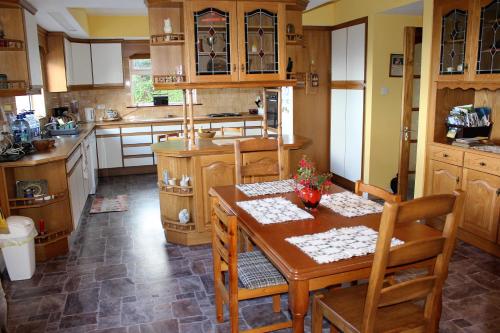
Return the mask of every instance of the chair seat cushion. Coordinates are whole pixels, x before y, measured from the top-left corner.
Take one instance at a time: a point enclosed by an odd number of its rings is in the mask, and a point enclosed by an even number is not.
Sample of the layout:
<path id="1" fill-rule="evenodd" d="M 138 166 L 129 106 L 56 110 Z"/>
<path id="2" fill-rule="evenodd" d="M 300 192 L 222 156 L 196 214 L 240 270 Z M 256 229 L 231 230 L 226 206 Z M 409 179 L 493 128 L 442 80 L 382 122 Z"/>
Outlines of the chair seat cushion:
<path id="1" fill-rule="evenodd" d="M 259 251 L 253 251 L 251 252 L 246 252 L 238 254 L 238 276 L 240 281 L 244 288 L 249 289 L 255 289 L 278 285 L 287 283 L 282 275 L 264 255 Z"/>
<path id="2" fill-rule="evenodd" d="M 347 330 L 353 332 L 360 332 L 364 315 L 364 308 L 368 284 L 358 286 L 331 290 L 318 300 L 323 308 L 327 308 L 325 315 L 328 319 L 333 319 L 336 326 L 341 330 Z M 406 302 L 395 305 L 379 308 L 377 312 L 374 332 L 398 332 L 406 330 L 410 330 L 425 324 L 422 307 L 410 302 Z"/>

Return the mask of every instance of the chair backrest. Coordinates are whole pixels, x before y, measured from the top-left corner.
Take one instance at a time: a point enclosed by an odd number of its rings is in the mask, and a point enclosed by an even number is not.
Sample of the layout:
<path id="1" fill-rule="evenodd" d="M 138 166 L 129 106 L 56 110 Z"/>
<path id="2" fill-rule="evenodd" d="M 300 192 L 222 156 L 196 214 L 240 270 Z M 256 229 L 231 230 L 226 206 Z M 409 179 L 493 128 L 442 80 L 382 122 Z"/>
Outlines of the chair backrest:
<path id="1" fill-rule="evenodd" d="M 158 142 L 162 142 L 170 140 L 176 140 L 180 139 L 180 137 L 178 133 L 172 133 L 170 134 L 161 134 L 157 136 L 157 138 Z"/>
<path id="2" fill-rule="evenodd" d="M 221 270 L 222 265 L 226 266 L 229 273 L 229 290 L 234 292 L 238 287 L 238 276 L 237 269 L 238 247 L 237 233 L 238 235 L 237 222 L 237 216 L 230 214 L 228 214 L 224 208 L 220 206 L 218 199 L 212 196 L 212 214 L 211 218 L 212 230 L 212 246 L 214 271 Z M 225 281 L 214 281 L 223 284 Z"/>
<path id="3" fill-rule="evenodd" d="M 221 127 L 221 136 L 225 137 L 226 136 L 242 136 L 244 135 L 244 131 L 243 127 Z"/>
<path id="4" fill-rule="evenodd" d="M 381 188 L 372 185 L 366 184 L 359 180 L 355 182 L 355 194 L 361 196 L 364 194 L 362 193 L 367 193 L 378 198 L 382 199 L 387 202 L 401 202 L 401 196 L 396 194 L 392 194 L 388 192 Z"/>
<path id="5" fill-rule="evenodd" d="M 419 299 L 425 299 L 424 317 L 428 326 L 437 314 L 435 310 L 443 284 L 447 276 L 448 266 L 455 242 L 457 227 L 463 213 L 464 193 L 457 190 L 454 194 L 430 196 L 402 203 L 394 203 L 386 202 L 381 220 L 376 248 L 365 304 L 362 332 L 373 332 L 377 312 L 379 308 Z M 396 224 L 405 223 L 432 218 L 446 216 L 444 230 L 440 236 L 413 241 L 391 248 L 391 242 Z M 384 287 L 384 281 L 387 270 L 401 270 L 410 265 L 428 260 L 433 266 L 425 276 L 418 276 L 409 280 Z M 429 327 L 420 327 L 421 332 L 431 331 Z"/>
<path id="6" fill-rule="evenodd" d="M 236 139 L 234 143 L 235 155 L 236 184 L 241 184 L 244 182 L 253 182 L 283 179 L 283 154 L 282 141 L 280 138 L 276 139 L 268 138 L 255 138 L 241 141 Z"/>

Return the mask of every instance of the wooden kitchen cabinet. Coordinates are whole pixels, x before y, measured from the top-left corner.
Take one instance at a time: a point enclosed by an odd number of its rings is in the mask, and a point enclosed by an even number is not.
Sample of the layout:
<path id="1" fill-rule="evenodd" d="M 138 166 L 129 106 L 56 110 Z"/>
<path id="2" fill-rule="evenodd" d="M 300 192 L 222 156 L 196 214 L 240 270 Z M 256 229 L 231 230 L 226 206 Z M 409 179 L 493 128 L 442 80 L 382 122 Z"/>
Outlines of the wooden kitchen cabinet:
<path id="1" fill-rule="evenodd" d="M 81 157 L 78 161 L 69 172 L 68 177 L 68 186 L 70 197 L 70 201 L 72 214 L 73 226 L 74 230 L 77 230 L 79 223 L 80 217 L 84 207 L 87 196 L 85 195 L 85 191 L 83 173 L 83 162 Z"/>
<path id="2" fill-rule="evenodd" d="M 25 95 L 29 91 L 39 90 L 43 86 L 40 53 L 36 20 L 34 14 L 36 10 L 27 4 L 19 2 L 18 4 L 14 3 L 7 3 L 6 8 L 0 3 L 0 22 L 2 22 L 3 30 L 5 34 L 4 41 L 0 47 L 0 73 L 4 74 L 8 77 L 6 84 L 0 87 L 0 97 L 7 96 Z"/>
<path id="3" fill-rule="evenodd" d="M 453 165 L 434 160 L 428 160 L 428 169 L 426 179 L 426 194 L 429 195 L 446 194 L 453 193 L 453 191 L 461 188 L 462 168 L 458 166 Z"/>
<path id="4" fill-rule="evenodd" d="M 197 221 L 200 221 L 199 227 L 210 231 L 211 207 L 211 203 L 209 193 L 208 193 L 211 187 L 229 185 L 235 184 L 235 163 L 234 154 L 225 154 L 227 155 L 209 156 L 203 156 L 195 158 L 194 170 L 196 170 L 196 188 L 198 189 L 196 192 L 196 205 Z"/>
<path id="5" fill-rule="evenodd" d="M 212 1 L 190 1 L 186 3 L 187 9 L 186 19 L 187 45 L 189 44 L 188 57 L 190 71 L 189 78 L 191 82 L 219 82 L 238 81 L 237 23 L 236 18 L 236 2 L 228 1 L 220 1 L 216 4 Z"/>
<path id="6" fill-rule="evenodd" d="M 238 1 L 238 53 L 240 69 L 239 77 L 240 81 L 284 80 L 286 77 L 286 63 L 285 59 L 286 47 L 286 35 L 285 33 L 286 21 L 285 3 L 245 1 Z"/>
<path id="7" fill-rule="evenodd" d="M 468 169 L 464 169 L 463 174 L 462 188 L 465 192 L 465 204 L 464 217 L 460 225 L 464 229 L 472 233 L 490 241 L 495 242 L 498 236 L 500 201 L 500 177 L 482 172 Z"/>

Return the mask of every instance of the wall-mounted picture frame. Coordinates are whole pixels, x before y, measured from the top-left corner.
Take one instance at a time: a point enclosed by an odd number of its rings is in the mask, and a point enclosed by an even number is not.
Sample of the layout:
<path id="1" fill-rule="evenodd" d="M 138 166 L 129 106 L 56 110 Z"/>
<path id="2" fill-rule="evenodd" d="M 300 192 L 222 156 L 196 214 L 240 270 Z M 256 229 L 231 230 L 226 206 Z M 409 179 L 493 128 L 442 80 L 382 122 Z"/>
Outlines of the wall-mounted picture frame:
<path id="1" fill-rule="evenodd" d="M 391 54 L 390 57 L 390 64 L 389 77 L 403 77 L 404 54 Z"/>

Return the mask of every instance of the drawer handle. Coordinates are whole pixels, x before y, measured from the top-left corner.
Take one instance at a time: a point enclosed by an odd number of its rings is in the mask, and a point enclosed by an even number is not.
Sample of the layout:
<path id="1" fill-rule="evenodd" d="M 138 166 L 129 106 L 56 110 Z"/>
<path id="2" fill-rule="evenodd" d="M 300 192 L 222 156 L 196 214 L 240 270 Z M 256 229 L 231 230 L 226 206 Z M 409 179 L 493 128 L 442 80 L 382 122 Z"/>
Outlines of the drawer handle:
<path id="1" fill-rule="evenodd" d="M 456 182 L 458 185 L 460 181 L 460 177 L 457 176 L 456 178 Z"/>
<path id="2" fill-rule="evenodd" d="M 480 162 L 479 165 L 483 167 L 487 166 L 486 165 L 486 163 L 484 162 Z"/>
<path id="3" fill-rule="evenodd" d="M 443 157 L 446 158 L 450 157 L 449 156 L 448 154 L 444 153 L 443 152 Z"/>
<path id="4" fill-rule="evenodd" d="M 496 195 L 499 196 L 500 196 L 500 188 L 498 188 L 496 192 Z"/>

